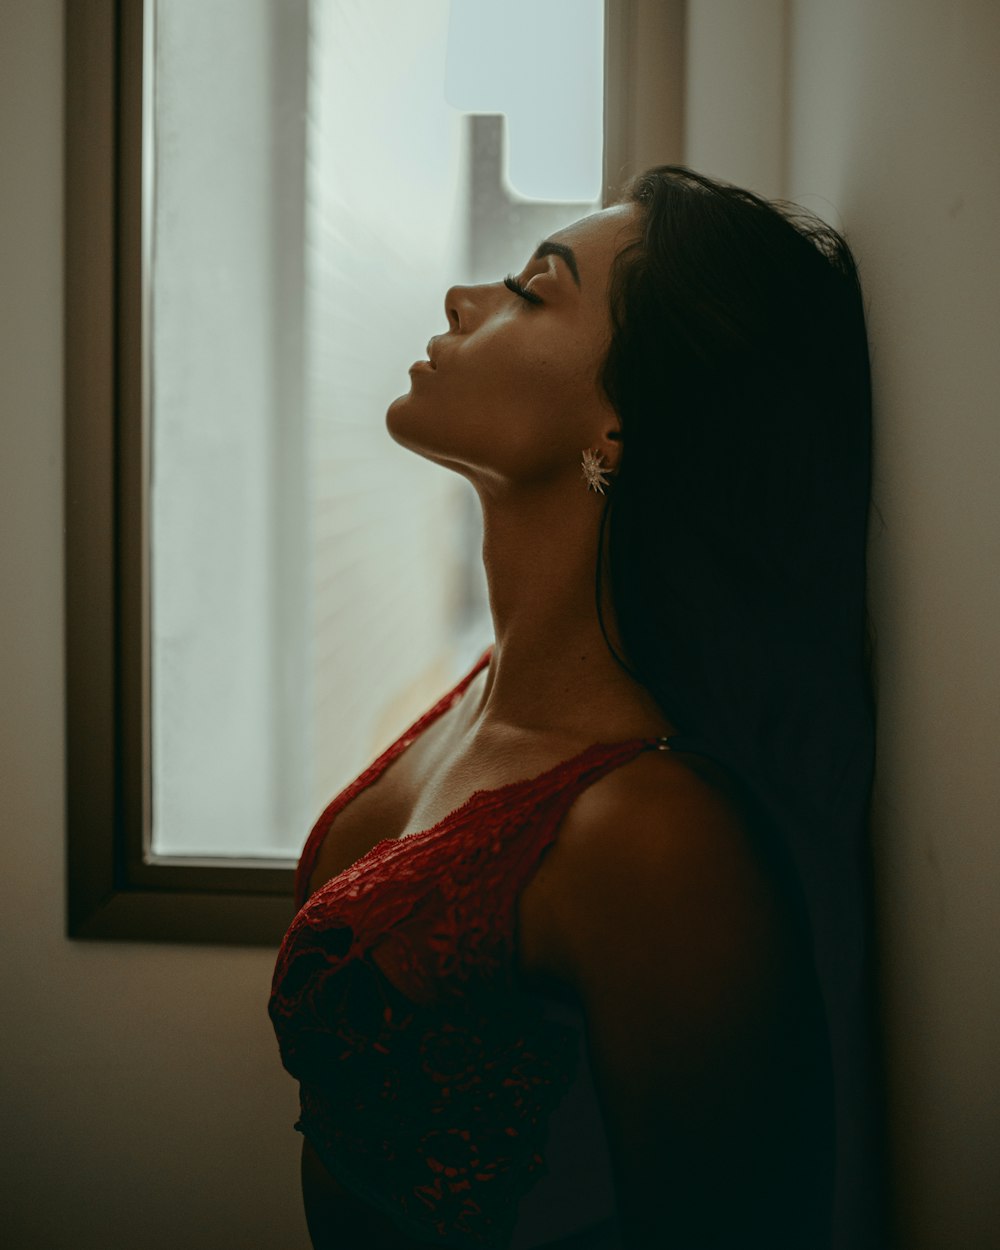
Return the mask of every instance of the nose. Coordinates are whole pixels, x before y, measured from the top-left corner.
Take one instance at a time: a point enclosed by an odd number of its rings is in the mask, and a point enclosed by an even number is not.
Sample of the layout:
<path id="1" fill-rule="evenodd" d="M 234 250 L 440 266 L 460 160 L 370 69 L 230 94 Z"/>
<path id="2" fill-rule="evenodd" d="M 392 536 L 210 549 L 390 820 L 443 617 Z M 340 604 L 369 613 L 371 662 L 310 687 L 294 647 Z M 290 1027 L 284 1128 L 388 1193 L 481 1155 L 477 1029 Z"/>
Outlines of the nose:
<path id="1" fill-rule="evenodd" d="M 471 319 L 471 311 L 470 294 L 474 288 L 468 286 L 454 285 L 447 290 L 445 297 L 445 309 L 449 324 L 449 328 L 458 331 L 468 329 Z"/>

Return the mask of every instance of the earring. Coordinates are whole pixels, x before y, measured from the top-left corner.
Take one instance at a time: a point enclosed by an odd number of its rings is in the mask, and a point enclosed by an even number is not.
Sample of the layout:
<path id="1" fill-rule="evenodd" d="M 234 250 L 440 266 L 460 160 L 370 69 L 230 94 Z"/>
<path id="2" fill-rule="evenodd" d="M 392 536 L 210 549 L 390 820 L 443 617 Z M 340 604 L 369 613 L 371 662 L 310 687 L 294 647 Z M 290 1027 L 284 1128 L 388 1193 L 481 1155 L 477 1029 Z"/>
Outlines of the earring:
<path id="1" fill-rule="evenodd" d="M 603 467 L 603 454 L 591 449 L 584 449 L 582 453 L 582 468 L 583 476 L 588 484 L 588 488 L 604 494 L 603 486 L 609 483 L 609 471 Z"/>

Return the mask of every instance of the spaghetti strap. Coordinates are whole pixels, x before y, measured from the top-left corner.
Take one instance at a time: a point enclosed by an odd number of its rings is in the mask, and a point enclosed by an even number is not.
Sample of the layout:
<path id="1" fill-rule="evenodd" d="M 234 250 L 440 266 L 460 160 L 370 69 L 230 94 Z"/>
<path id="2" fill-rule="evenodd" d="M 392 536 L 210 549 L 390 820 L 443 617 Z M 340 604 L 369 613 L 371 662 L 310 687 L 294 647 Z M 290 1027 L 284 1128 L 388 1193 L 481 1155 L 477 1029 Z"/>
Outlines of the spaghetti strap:
<path id="1" fill-rule="evenodd" d="M 693 736 L 680 734 L 658 738 L 656 742 L 667 744 L 660 749 L 667 749 L 677 752 L 699 754 L 715 760 L 721 764 L 726 764 L 723 760 L 713 752 L 707 751 Z"/>
<path id="2" fill-rule="evenodd" d="M 682 751 L 690 749 L 686 744 L 692 742 L 692 739 L 684 735 L 661 736 L 657 741 L 667 744 L 670 750 Z"/>

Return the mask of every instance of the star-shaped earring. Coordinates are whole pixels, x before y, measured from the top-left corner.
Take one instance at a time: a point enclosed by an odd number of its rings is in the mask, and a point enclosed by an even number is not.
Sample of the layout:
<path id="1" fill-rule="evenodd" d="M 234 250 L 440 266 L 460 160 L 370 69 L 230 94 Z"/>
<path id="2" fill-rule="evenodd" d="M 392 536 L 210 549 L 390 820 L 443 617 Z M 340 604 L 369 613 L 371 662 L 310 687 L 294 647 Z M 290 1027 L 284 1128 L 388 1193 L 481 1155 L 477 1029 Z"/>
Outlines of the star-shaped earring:
<path id="1" fill-rule="evenodd" d="M 609 471 L 603 467 L 603 453 L 589 449 L 584 449 L 582 453 L 582 473 L 588 484 L 588 488 L 604 494 L 604 487 L 610 479 Z"/>

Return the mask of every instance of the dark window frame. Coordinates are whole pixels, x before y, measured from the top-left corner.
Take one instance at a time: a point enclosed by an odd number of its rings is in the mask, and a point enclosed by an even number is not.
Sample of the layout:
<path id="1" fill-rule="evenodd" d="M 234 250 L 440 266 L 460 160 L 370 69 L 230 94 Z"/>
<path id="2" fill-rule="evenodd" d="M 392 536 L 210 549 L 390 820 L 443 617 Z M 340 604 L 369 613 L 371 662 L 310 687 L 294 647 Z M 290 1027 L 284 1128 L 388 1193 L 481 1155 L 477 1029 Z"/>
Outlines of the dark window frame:
<path id="1" fill-rule="evenodd" d="M 144 6 L 141 0 L 66 0 L 65 341 L 66 380 L 65 451 L 67 754 L 67 932 L 69 937 L 277 946 L 293 915 L 294 859 L 151 856 L 148 794 L 149 768 L 146 537 L 144 498 L 142 223 L 142 85 Z"/>
<path id="2" fill-rule="evenodd" d="M 65 447 L 65 517 L 67 873 L 67 936 L 78 939 L 113 939 L 277 947 L 294 914 L 294 859 L 151 856 L 149 827 L 148 606 L 143 385 L 144 317 L 142 279 L 143 0 L 66 0 L 65 7 Z M 643 144 L 642 125 L 622 71 L 646 55 L 635 25 L 644 0 L 606 0 L 608 84 L 605 112 L 605 184 L 613 187 Z M 676 40 L 671 57 L 675 76 L 673 115 L 660 121 L 655 145 L 678 159 L 681 126 L 682 40 Z M 683 0 L 670 0 L 673 27 L 683 32 Z"/>

